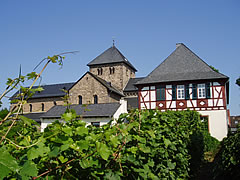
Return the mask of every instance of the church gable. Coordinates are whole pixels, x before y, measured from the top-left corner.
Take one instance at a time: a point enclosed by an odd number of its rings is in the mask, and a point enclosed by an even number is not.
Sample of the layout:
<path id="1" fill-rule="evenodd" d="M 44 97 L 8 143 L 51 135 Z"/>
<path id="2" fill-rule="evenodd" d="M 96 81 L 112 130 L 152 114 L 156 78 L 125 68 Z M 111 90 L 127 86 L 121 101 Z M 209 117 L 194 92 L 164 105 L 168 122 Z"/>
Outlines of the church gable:
<path id="1" fill-rule="evenodd" d="M 118 102 L 120 98 L 120 94 L 115 96 L 111 96 L 110 93 L 115 93 L 116 95 L 118 91 L 114 92 L 115 88 L 114 90 L 113 88 L 111 92 L 109 92 L 110 87 L 107 87 L 107 82 L 101 80 L 96 78 L 92 73 L 88 72 L 87 72 L 70 88 L 69 92 L 70 98 L 70 102 L 73 104 L 92 104 L 105 103 Z"/>

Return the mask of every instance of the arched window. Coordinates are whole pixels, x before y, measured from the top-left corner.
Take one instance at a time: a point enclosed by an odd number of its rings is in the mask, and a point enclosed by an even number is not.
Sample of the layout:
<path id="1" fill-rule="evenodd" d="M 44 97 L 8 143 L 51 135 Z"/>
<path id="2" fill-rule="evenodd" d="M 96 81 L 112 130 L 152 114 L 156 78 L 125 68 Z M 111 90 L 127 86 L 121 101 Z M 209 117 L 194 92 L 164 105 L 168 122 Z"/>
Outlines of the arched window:
<path id="1" fill-rule="evenodd" d="M 110 74 L 114 74 L 115 68 L 113 67 L 111 67 L 109 68 Z"/>
<path id="2" fill-rule="evenodd" d="M 32 112 L 32 104 L 29 104 L 29 111 Z"/>
<path id="3" fill-rule="evenodd" d="M 82 104 L 82 96 L 80 94 L 78 97 L 78 104 Z"/>
<path id="4" fill-rule="evenodd" d="M 94 104 L 98 104 L 98 96 L 96 95 L 94 95 Z"/>
<path id="5" fill-rule="evenodd" d="M 42 111 L 44 111 L 44 103 L 42 103 Z"/>
<path id="6" fill-rule="evenodd" d="M 101 68 L 99 68 L 97 69 L 98 75 L 102 75 L 103 73 L 103 69 Z"/>

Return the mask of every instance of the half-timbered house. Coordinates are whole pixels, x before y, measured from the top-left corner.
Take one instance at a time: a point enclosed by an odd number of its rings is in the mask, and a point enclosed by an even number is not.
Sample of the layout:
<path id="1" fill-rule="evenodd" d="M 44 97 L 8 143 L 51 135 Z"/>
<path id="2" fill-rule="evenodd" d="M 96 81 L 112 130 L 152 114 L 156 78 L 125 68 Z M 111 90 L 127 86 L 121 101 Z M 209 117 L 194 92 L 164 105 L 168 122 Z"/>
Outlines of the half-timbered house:
<path id="1" fill-rule="evenodd" d="M 206 63 L 182 43 L 178 43 L 175 51 L 169 56 L 155 69 L 145 78 L 137 82 L 139 107 L 141 109 L 158 109 L 162 111 L 170 110 L 175 111 L 187 110 L 188 109 L 197 111 L 201 114 L 202 118 L 208 121 L 208 127 L 210 134 L 220 140 L 227 135 L 228 128 L 227 123 L 227 108 L 228 100 L 229 78 L 215 70 Z"/>

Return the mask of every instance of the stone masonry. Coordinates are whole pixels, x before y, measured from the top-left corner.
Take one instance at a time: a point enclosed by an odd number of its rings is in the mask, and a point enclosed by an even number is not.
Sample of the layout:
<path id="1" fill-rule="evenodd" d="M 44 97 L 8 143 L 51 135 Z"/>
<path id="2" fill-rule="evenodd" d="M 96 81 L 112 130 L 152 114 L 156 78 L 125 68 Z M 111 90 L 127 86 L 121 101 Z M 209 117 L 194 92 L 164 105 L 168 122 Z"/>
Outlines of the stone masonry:
<path id="1" fill-rule="evenodd" d="M 97 95 L 98 99 L 98 103 L 108 103 L 117 102 L 120 100 L 120 96 L 118 97 L 110 95 L 106 87 L 105 87 L 93 77 L 90 73 L 86 73 L 69 91 L 70 98 L 70 102 L 73 104 L 78 104 L 78 97 L 81 96 L 82 96 L 82 104 L 93 104 L 94 102 L 94 95 Z"/>
<path id="2" fill-rule="evenodd" d="M 130 78 L 135 78 L 135 74 L 134 70 L 125 64 L 123 63 L 114 63 L 116 64 L 112 64 L 102 65 L 93 66 L 90 68 L 90 72 L 111 83 L 112 86 L 120 90 L 121 92 L 124 89 Z M 114 73 L 110 74 L 110 68 L 111 68 L 114 67 Z M 102 74 L 98 74 L 98 69 L 99 69 L 102 68 Z"/>

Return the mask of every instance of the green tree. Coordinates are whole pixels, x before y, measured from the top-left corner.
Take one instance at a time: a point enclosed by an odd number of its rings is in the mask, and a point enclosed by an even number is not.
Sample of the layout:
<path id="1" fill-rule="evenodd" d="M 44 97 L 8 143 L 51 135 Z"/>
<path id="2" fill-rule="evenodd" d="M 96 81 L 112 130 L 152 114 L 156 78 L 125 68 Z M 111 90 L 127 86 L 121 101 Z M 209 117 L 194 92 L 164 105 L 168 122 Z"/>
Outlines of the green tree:
<path id="1" fill-rule="evenodd" d="M 239 87 L 240 85 L 240 77 L 236 80 L 236 83 Z"/>
<path id="2" fill-rule="evenodd" d="M 8 108 L 3 108 L 5 109 L 0 110 L 0 119 L 4 119 L 5 117 L 9 112 L 7 109 Z"/>
<path id="3" fill-rule="evenodd" d="M 219 73 L 219 70 L 214 67 L 210 65 L 210 66 L 214 71 Z"/>

